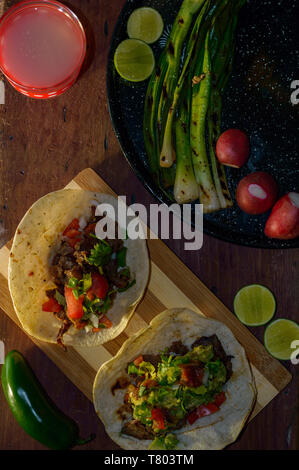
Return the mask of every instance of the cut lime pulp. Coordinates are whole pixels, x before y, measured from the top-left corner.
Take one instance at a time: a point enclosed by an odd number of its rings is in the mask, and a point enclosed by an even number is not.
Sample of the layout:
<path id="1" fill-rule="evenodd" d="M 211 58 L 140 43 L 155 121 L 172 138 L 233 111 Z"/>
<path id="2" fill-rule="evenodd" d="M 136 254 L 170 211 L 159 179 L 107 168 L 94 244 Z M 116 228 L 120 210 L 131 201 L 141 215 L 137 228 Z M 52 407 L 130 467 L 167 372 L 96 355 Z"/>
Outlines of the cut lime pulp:
<path id="1" fill-rule="evenodd" d="M 148 7 L 141 7 L 133 11 L 129 18 L 127 25 L 127 33 L 130 38 L 139 39 L 149 44 L 156 42 L 162 34 L 164 26 L 163 20 L 159 12 L 152 8 Z"/>
<path id="2" fill-rule="evenodd" d="M 154 68 L 155 62 L 154 56 L 151 47 L 141 40 L 133 39 L 126 39 L 119 44 L 114 55 L 114 61 L 115 67 L 120 76 L 126 80 L 133 82 L 139 82 L 147 79 L 151 75 Z"/>
<path id="3" fill-rule="evenodd" d="M 274 296 L 270 290 L 264 286 L 256 284 L 252 284 L 244 287 L 239 290 L 234 300 L 234 310 L 236 315 L 242 323 L 248 326 L 260 326 L 269 322 L 272 318 L 276 309 L 276 302 Z"/>
<path id="4" fill-rule="evenodd" d="M 297 348 L 298 351 L 299 345 L 299 325 L 293 321 L 286 319 L 277 319 L 270 324 L 266 329 L 264 337 L 264 343 L 266 348 L 271 355 L 278 359 L 283 360 L 289 360 Z"/>

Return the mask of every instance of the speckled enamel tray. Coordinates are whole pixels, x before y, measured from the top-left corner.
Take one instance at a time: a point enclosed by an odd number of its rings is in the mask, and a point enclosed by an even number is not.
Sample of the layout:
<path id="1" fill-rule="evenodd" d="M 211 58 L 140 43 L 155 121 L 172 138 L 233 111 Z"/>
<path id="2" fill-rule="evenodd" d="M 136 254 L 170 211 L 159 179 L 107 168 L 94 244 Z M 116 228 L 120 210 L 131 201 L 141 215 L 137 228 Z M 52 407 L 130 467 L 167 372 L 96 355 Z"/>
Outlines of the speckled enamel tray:
<path id="1" fill-rule="evenodd" d="M 298 64 L 297 23 L 295 19 L 299 17 L 299 4 L 294 0 L 273 1 L 265 0 L 249 0 L 241 11 L 237 36 L 237 45 L 233 72 L 224 96 L 222 123 L 223 130 L 230 128 L 241 128 L 250 136 L 251 154 L 248 164 L 240 170 L 227 168 L 227 174 L 230 190 L 233 197 L 238 182 L 242 177 L 254 171 L 266 171 L 273 175 L 279 184 L 280 195 L 299 189 L 298 129 L 299 107 L 291 103 L 291 82 L 299 77 Z M 107 86 L 109 105 L 112 122 L 124 154 L 137 175 L 150 192 L 161 202 L 171 203 L 155 184 L 148 170 L 142 132 L 143 111 L 147 82 L 139 84 L 132 84 L 121 79 L 115 70 L 113 63 L 114 50 L 120 42 L 127 37 L 126 28 L 128 17 L 135 8 L 142 6 L 150 6 L 157 9 L 162 15 L 165 25 L 163 36 L 153 47 L 155 57 L 159 56 L 182 0 L 128 0 L 121 13 L 112 38 L 107 71 Z M 264 225 L 269 213 L 258 216 L 250 216 L 241 211 L 235 203 L 233 208 L 205 215 L 204 226 L 205 233 L 230 242 L 254 247 L 271 248 L 287 248 L 299 246 L 299 240 L 284 241 L 268 239 L 263 234 Z"/>

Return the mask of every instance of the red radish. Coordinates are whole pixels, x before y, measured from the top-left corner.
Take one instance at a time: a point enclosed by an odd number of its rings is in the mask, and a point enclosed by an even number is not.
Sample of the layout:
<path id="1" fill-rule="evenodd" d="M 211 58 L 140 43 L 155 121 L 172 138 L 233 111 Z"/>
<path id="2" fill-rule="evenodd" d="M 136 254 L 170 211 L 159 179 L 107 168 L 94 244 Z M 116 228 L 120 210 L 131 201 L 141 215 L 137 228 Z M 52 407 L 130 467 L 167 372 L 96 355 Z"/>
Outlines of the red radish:
<path id="1" fill-rule="evenodd" d="M 278 188 L 276 183 L 273 177 L 267 173 L 263 172 L 255 172 L 243 178 L 238 184 L 236 196 L 239 207 L 245 212 L 249 214 L 261 214 L 269 210 L 274 204 L 277 198 Z"/>
<path id="2" fill-rule="evenodd" d="M 264 232 L 266 236 L 270 238 L 285 239 L 293 239 L 299 237 L 299 193 L 294 192 L 290 192 L 278 200 L 274 206 L 270 215 L 267 221 Z"/>
<path id="3" fill-rule="evenodd" d="M 250 150 L 249 139 L 245 133 L 237 129 L 229 129 L 222 134 L 219 138 L 216 145 L 216 154 L 219 161 L 224 165 L 225 165 L 237 168 L 241 168 L 247 161 L 249 157 Z"/>

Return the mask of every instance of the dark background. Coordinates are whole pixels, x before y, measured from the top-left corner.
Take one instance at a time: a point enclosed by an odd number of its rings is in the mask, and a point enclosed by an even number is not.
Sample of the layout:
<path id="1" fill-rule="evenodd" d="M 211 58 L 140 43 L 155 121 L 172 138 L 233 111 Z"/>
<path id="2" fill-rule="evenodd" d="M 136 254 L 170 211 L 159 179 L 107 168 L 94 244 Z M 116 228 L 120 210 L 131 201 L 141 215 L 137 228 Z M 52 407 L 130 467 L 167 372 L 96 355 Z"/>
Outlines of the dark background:
<path id="1" fill-rule="evenodd" d="M 67 3 L 85 19 L 85 27 L 94 34 L 89 37 L 91 62 L 78 82 L 65 94 L 52 100 L 43 101 L 35 100 L 22 96 L 6 83 L 6 104 L 0 106 L 0 240 L 2 245 L 11 239 L 19 221 L 31 204 L 47 192 L 61 188 L 83 169 L 89 166 L 97 171 L 116 193 L 124 195 L 146 205 L 156 202 L 144 188 L 127 163 L 112 130 L 106 102 L 106 62 L 113 29 L 124 2 L 119 0 L 72 0 Z M 233 245 L 205 235 L 203 248 L 197 252 L 184 252 L 182 241 L 169 241 L 169 246 L 231 310 L 234 296 L 239 288 L 249 283 L 262 283 L 274 292 L 277 302 L 276 318 L 285 317 L 298 321 L 298 273 L 297 264 L 299 260 L 298 250 L 264 250 Z M 87 445 L 84 449 L 117 449 L 116 445 L 109 439 L 90 402 L 2 311 L 0 317 L 0 340 L 4 341 L 7 353 L 12 347 L 22 352 L 29 361 L 48 393 L 58 406 L 78 422 L 83 436 L 94 432 L 98 435 L 95 441 Z M 237 441 L 228 448 L 232 450 L 299 449 L 299 407 L 298 392 L 299 366 L 295 367 L 286 362 L 286 366 L 293 375 L 293 382 L 277 397 L 246 427 Z M 41 445 L 26 435 L 13 418 L 0 389 L 0 449 L 44 449 Z M 259 339 L 263 340 L 264 326 L 251 330 Z"/>

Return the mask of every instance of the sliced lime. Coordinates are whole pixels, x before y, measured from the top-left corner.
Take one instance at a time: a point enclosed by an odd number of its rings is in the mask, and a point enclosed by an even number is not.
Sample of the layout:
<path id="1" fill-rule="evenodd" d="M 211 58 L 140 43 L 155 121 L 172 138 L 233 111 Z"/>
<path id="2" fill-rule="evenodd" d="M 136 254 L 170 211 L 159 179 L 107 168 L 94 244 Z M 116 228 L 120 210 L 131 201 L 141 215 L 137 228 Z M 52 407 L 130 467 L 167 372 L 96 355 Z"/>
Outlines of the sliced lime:
<path id="1" fill-rule="evenodd" d="M 126 80 L 133 82 L 139 82 L 148 78 L 151 74 L 154 68 L 155 62 L 154 56 L 151 47 L 142 41 L 135 39 L 128 39 L 121 42 L 117 48 L 114 55 L 114 62 L 116 69 L 120 76 Z"/>
<path id="2" fill-rule="evenodd" d="M 139 39 L 149 44 L 153 43 L 159 39 L 162 34 L 164 26 L 162 17 L 159 12 L 152 8 L 148 7 L 141 7 L 133 11 L 129 18 L 127 25 L 127 32 L 129 37 L 132 38 Z"/>
<path id="3" fill-rule="evenodd" d="M 274 296 L 270 290 L 264 286 L 256 284 L 246 286 L 239 290 L 234 300 L 234 310 L 236 315 L 242 323 L 248 326 L 258 326 L 263 325 L 270 321 L 275 313 L 276 303 Z"/>
<path id="4" fill-rule="evenodd" d="M 277 319 L 270 324 L 266 329 L 264 337 L 264 343 L 266 348 L 271 355 L 278 359 L 283 360 L 289 360 L 292 354 L 298 346 L 299 340 L 299 325 L 293 321 L 286 319 Z"/>

